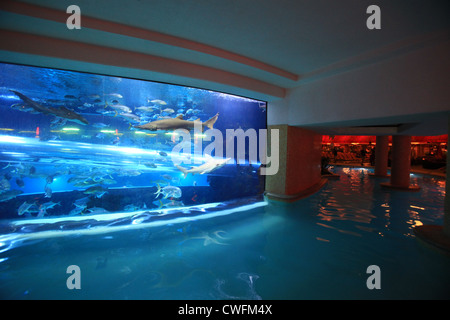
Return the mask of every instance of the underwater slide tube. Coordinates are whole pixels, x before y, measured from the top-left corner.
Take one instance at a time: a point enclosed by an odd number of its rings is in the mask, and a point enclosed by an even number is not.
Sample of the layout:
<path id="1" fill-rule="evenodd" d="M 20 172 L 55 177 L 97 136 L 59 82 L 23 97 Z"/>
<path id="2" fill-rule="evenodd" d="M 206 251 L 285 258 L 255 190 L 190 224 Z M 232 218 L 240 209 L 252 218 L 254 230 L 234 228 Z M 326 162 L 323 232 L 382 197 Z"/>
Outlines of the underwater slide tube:
<path id="1" fill-rule="evenodd" d="M 0 222 L 0 252 L 10 249 L 11 245 L 19 244 L 26 240 L 40 239 L 67 236 L 80 235 L 93 235 L 120 231 L 162 226 L 212 218 L 229 215 L 262 207 L 269 203 L 262 201 L 261 195 L 253 197 L 243 198 L 225 202 L 220 202 L 186 207 L 148 210 L 129 212 L 119 212 L 107 214 L 88 215 L 80 216 L 66 216 L 54 218 L 47 218 L 19 220 L 13 220 Z"/>

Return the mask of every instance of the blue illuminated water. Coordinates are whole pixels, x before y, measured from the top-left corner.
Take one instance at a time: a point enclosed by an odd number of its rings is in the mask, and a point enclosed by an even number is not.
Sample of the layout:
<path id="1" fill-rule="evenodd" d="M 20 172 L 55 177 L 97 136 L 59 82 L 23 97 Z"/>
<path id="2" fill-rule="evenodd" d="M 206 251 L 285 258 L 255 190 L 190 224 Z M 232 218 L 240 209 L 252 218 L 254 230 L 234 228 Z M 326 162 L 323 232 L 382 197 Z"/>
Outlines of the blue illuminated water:
<path id="1" fill-rule="evenodd" d="M 386 179 L 369 177 L 369 169 L 336 168 L 341 179 L 330 182 L 319 192 L 294 204 L 266 203 L 254 198 L 236 203 L 223 203 L 187 209 L 183 212 L 167 212 L 154 216 L 117 216 L 101 222 L 93 219 L 75 222 L 47 220 L 50 227 L 26 225 L 4 234 L 0 251 L 0 296 L 4 299 L 448 299 L 450 295 L 450 259 L 422 245 L 413 234 L 414 226 L 422 224 L 442 224 L 442 218 L 445 183 L 443 178 L 412 174 L 411 180 L 422 187 L 418 193 L 409 193 L 383 189 L 378 185 Z M 81 272 L 81 289 L 69 290 L 66 285 L 67 276 L 66 270 L 69 265 L 79 265 Z M 365 284 L 369 275 L 365 272 L 370 264 L 379 266 L 381 273 L 381 289 L 369 290 Z"/>
<path id="2" fill-rule="evenodd" d="M 266 128 L 266 102 L 202 89 L 141 80 L 21 65 L 0 63 L 0 190 L 0 220 L 30 218 L 76 216 L 92 214 L 92 210 L 114 212 L 180 207 L 212 203 L 261 194 L 265 185 L 258 174 L 261 159 L 250 156 L 244 143 L 246 136 L 236 137 L 227 133 L 252 129 L 252 150 L 259 150 L 258 133 Z M 197 167 L 197 174 L 182 172 Z M 183 131 L 187 125 L 201 128 Z M 175 193 L 164 192 L 164 188 L 172 188 Z"/>

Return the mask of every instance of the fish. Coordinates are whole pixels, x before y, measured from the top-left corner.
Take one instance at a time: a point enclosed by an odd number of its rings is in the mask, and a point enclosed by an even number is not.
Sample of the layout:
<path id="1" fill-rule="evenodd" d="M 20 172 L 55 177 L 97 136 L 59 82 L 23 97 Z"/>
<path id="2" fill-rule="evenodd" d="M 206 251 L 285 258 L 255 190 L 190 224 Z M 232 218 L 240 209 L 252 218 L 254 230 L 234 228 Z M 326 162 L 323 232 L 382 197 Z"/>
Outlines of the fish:
<path id="1" fill-rule="evenodd" d="M 107 194 L 107 189 L 102 187 L 103 186 L 93 186 L 91 187 L 90 187 L 83 192 L 85 194 L 92 194 L 96 196 L 97 198 L 101 198 L 106 192 Z"/>
<path id="2" fill-rule="evenodd" d="M 51 184 L 54 180 L 54 175 L 50 175 L 46 177 L 46 184 Z"/>
<path id="3" fill-rule="evenodd" d="M 161 177 L 169 181 L 172 181 L 173 177 L 171 175 L 167 174 L 163 174 L 162 176 L 161 174 Z"/>
<path id="4" fill-rule="evenodd" d="M 44 189 L 45 197 L 46 198 L 51 198 L 52 194 L 52 189 L 47 185 L 46 184 Z"/>
<path id="5" fill-rule="evenodd" d="M 124 98 L 123 97 L 121 94 L 115 93 L 107 93 L 109 94 L 104 94 L 104 96 L 108 96 L 113 97 L 120 99 Z"/>
<path id="6" fill-rule="evenodd" d="M 81 106 L 77 108 L 81 109 L 85 110 L 83 109 L 94 107 L 94 104 L 91 104 L 86 102 Z"/>
<path id="7" fill-rule="evenodd" d="M 167 186 L 163 188 L 160 187 L 158 183 L 157 185 L 157 189 L 158 188 L 156 193 L 156 198 L 161 194 L 164 196 L 163 199 L 172 198 L 179 198 L 182 196 L 182 192 L 180 188 L 179 187 L 171 186 Z"/>
<path id="8" fill-rule="evenodd" d="M 163 110 L 161 110 L 161 113 L 163 113 L 163 112 L 168 114 L 176 112 L 175 111 L 175 110 L 171 108 L 167 108 Z"/>
<path id="9" fill-rule="evenodd" d="M 94 126 L 96 128 L 102 128 L 109 127 L 110 125 L 102 123 L 95 123 L 91 125 Z"/>
<path id="10" fill-rule="evenodd" d="M 156 164 L 152 162 L 146 162 L 148 163 L 144 163 L 145 166 L 149 168 L 157 168 Z"/>
<path id="11" fill-rule="evenodd" d="M 179 170 L 183 172 L 185 178 L 187 177 L 188 173 L 197 174 L 202 174 L 209 173 L 222 167 L 232 158 L 221 159 L 213 158 L 214 157 L 209 157 L 206 163 L 203 164 L 197 167 L 193 167 L 190 169 L 186 169 L 180 166 L 176 165 L 176 166 Z"/>
<path id="12" fill-rule="evenodd" d="M 117 181 L 113 179 L 103 178 L 99 180 L 98 183 L 103 184 L 109 184 L 107 185 L 116 184 L 117 182 Z"/>
<path id="13" fill-rule="evenodd" d="M 109 116 L 113 116 L 113 117 L 117 115 L 117 111 L 111 110 L 98 109 L 94 110 L 98 113 L 99 113 L 103 115 Z"/>
<path id="14" fill-rule="evenodd" d="M 27 203 L 26 201 L 24 202 L 19 206 L 18 211 L 18 215 L 20 216 L 24 214 L 25 213 L 29 212 L 30 208 L 35 204 L 33 203 Z"/>
<path id="15" fill-rule="evenodd" d="M 74 122 L 84 125 L 90 124 L 84 117 L 77 113 L 73 111 L 62 106 L 58 108 L 52 107 L 47 108 L 34 101 L 26 96 L 19 92 L 14 90 L 9 90 L 14 93 L 18 96 L 28 105 L 38 112 L 45 114 L 53 115 L 58 117 L 67 119 Z"/>
<path id="16" fill-rule="evenodd" d="M 86 210 L 88 211 L 88 212 L 92 214 L 97 214 L 110 213 L 109 211 L 103 208 L 99 207 L 93 207 Z"/>
<path id="17" fill-rule="evenodd" d="M 36 113 L 33 108 L 29 107 L 28 107 L 22 103 L 17 103 L 12 105 L 11 104 L 11 108 L 24 112 Z"/>
<path id="18" fill-rule="evenodd" d="M 127 176 L 132 177 L 141 175 L 142 172 L 138 170 L 131 169 L 121 168 L 117 174 L 122 177 L 125 176 Z"/>
<path id="19" fill-rule="evenodd" d="M 55 203 L 50 201 L 50 202 L 45 203 L 40 205 L 39 206 L 35 212 L 39 212 L 38 213 L 36 216 L 37 217 L 41 217 L 45 216 L 48 212 L 47 213 L 47 209 L 52 209 L 56 204 L 60 205 L 60 203 Z"/>
<path id="20" fill-rule="evenodd" d="M 115 104 L 117 105 L 110 105 L 108 106 L 112 108 L 118 112 L 127 113 L 132 113 L 132 109 L 127 106 L 119 104 Z"/>
<path id="21" fill-rule="evenodd" d="M 103 133 L 97 133 L 94 137 L 98 139 L 102 139 L 106 137 L 107 136 Z"/>
<path id="22" fill-rule="evenodd" d="M 129 120 L 132 121 L 139 123 L 141 121 L 139 116 L 135 115 L 135 114 L 123 112 L 124 113 L 121 113 L 117 114 L 121 117 Z"/>
<path id="23" fill-rule="evenodd" d="M 73 202 L 73 203 L 76 207 L 83 208 L 83 209 L 87 207 L 87 203 L 91 200 L 90 199 L 89 197 L 85 197 L 78 199 Z"/>
<path id="24" fill-rule="evenodd" d="M 148 124 L 133 126 L 136 128 L 152 131 L 157 131 L 159 130 L 164 131 L 180 129 L 185 129 L 189 130 L 194 129 L 194 125 L 199 125 L 202 131 L 206 127 L 212 130 L 214 123 L 218 120 L 219 113 L 208 120 L 202 123 L 202 122 L 198 120 L 192 121 L 184 120 L 182 115 L 178 115 L 177 117 L 173 118 L 158 120 L 152 122 L 146 123 Z"/>
<path id="25" fill-rule="evenodd" d="M 140 112 L 148 113 L 152 112 L 156 109 L 154 107 L 144 106 L 139 106 L 141 107 L 137 107 L 136 109 L 142 111 Z"/>
<path id="26" fill-rule="evenodd" d="M 23 193 L 23 191 L 19 190 L 12 189 L 14 190 L 5 191 L 7 192 L 0 193 L 0 202 L 4 202 L 10 200 Z"/>
<path id="27" fill-rule="evenodd" d="M 116 137 L 112 142 L 113 145 L 118 145 L 120 142 L 120 138 L 118 137 Z"/>
<path id="28" fill-rule="evenodd" d="M 93 94 L 85 96 L 89 99 L 93 99 L 92 100 L 96 99 L 100 99 L 100 95 L 96 94 Z"/>
<path id="29" fill-rule="evenodd" d="M 167 153 L 163 151 L 159 151 L 159 153 L 158 151 L 159 155 L 166 157 L 168 154 Z"/>
<path id="30" fill-rule="evenodd" d="M 165 199 L 162 199 L 153 201 L 154 206 L 158 206 L 158 209 L 164 208 L 183 207 L 184 205 L 183 201 Z"/>
<path id="31" fill-rule="evenodd" d="M 259 108 L 262 112 L 266 112 L 266 104 L 264 103 L 260 104 L 262 103 L 259 103 Z"/>
<path id="32" fill-rule="evenodd" d="M 45 216 L 47 213 L 46 209 L 44 208 L 40 208 L 36 217 L 40 218 L 41 217 Z"/>
<path id="33" fill-rule="evenodd" d="M 170 182 L 167 180 L 161 179 L 159 179 L 155 181 L 152 181 L 153 184 L 158 185 L 158 184 L 161 185 L 170 185 Z"/>
<path id="34" fill-rule="evenodd" d="M 44 203 L 39 206 L 39 209 L 42 210 L 46 210 L 51 209 L 55 207 L 57 205 L 61 206 L 60 202 L 55 203 L 55 202 L 50 201 L 45 203 Z"/>
<path id="35" fill-rule="evenodd" d="M 77 207 L 73 209 L 67 214 L 72 215 L 82 214 L 83 212 L 86 208 L 87 207 L 78 207 L 77 205 Z"/>
<path id="36" fill-rule="evenodd" d="M 4 192 L 10 190 L 11 186 L 9 181 L 4 177 L 1 179 L 0 180 L 0 192 Z"/>
<path id="37" fill-rule="evenodd" d="M 84 176 L 79 177 L 81 176 L 74 176 L 70 178 L 67 181 L 67 183 L 75 183 L 82 182 L 87 179 L 89 178 Z"/>
<path id="38" fill-rule="evenodd" d="M 136 211 L 140 209 L 140 207 L 133 204 L 128 204 L 130 205 L 126 205 L 123 210 L 127 212 L 131 212 Z"/>
<path id="39" fill-rule="evenodd" d="M 150 103 L 161 105 L 167 105 L 167 103 L 165 101 L 157 99 L 153 99 L 155 100 L 150 100 L 152 101 L 148 100 L 149 104 Z"/>
<path id="40" fill-rule="evenodd" d="M 57 117 L 55 119 L 51 121 L 50 128 L 54 130 L 56 130 L 61 129 L 66 123 L 67 121 L 68 120 L 63 118 Z"/>
<path id="41" fill-rule="evenodd" d="M 24 181 L 22 179 L 18 178 L 16 179 L 16 183 L 19 187 L 23 188 L 25 185 Z"/>

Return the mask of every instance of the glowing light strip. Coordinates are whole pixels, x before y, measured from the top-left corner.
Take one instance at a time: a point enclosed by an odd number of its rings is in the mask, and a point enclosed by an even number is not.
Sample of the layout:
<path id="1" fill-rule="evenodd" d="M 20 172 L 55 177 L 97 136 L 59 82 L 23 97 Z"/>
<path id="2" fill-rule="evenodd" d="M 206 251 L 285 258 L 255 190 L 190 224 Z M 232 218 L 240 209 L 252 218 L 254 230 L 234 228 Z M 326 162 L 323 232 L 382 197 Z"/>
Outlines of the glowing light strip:
<path id="1" fill-rule="evenodd" d="M 64 221 L 78 221 L 89 220 L 104 221 L 111 220 L 128 217 L 141 214 L 145 212 L 156 215 L 161 216 L 167 215 L 169 211 L 180 210 L 178 209 L 187 210 L 195 208 L 207 209 L 217 207 L 220 203 L 213 203 L 196 206 L 173 208 L 146 210 L 126 212 L 117 212 L 106 214 L 87 215 L 73 216 L 64 216 L 56 218 L 44 218 L 21 220 L 17 220 L 12 222 L 11 224 L 17 226 L 28 224 L 37 224 L 56 223 Z M 158 213 L 163 212 L 160 214 Z"/>
<path id="2" fill-rule="evenodd" d="M 197 220 L 203 220 L 221 216 L 229 215 L 238 212 L 246 211 L 269 205 L 265 201 L 243 206 L 235 208 L 222 210 L 220 211 L 202 214 L 202 215 L 179 217 L 173 219 L 161 220 L 145 223 L 116 226 L 103 226 L 86 229 L 72 230 L 56 230 L 36 232 L 20 234 L 7 234 L 0 237 L 0 241 L 16 241 L 32 239 L 37 239 L 50 238 L 74 235 L 94 235 L 115 232 L 125 230 L 133 230 L 145 228 L 163 226 L 169 224 L 177 224 Z M 139 213 L 135 212 L 131 213 L 127 212 L 128 213 L 120 213 L 126 216 L 135 215 Z M 82 217 L 87 220 L 92 219 L 93 216 Z M 146 211 L 137 211 L 141 213 Z M 41 221 L 46 219 L 40 219 Z M 49 219 L 45 221 L 51 221 Z"/>
<path id="3" fill-rule="evenodd" d="M 13 136 L 4 135 L 0 135 L 0 142 L 13 143 L 25 143 L 25 138 L 21 137 Z M 34 134 L 34 131 L 33 132 Z"/>

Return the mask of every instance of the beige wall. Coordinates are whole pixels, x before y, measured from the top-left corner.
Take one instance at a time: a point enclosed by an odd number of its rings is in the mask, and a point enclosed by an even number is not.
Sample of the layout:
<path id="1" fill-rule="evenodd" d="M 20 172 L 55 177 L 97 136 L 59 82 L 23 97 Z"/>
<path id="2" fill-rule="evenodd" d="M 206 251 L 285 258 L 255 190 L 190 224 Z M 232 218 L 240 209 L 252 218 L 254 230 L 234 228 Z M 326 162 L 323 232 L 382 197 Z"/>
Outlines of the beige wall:
<path id="1" fill-rule="evenodd" d="M 321 182 L 320 164 L 321 162 L 321 136 L 309 130 L 297 127 L 293 127 L 285 125 L 269 126 L 269 130 L 275 129 L 279 129 L 279 169 L 277 174 L 266 176 L 266 191 L 272 193 L 280 195 L 298 195 L 315 186 Z"/>

